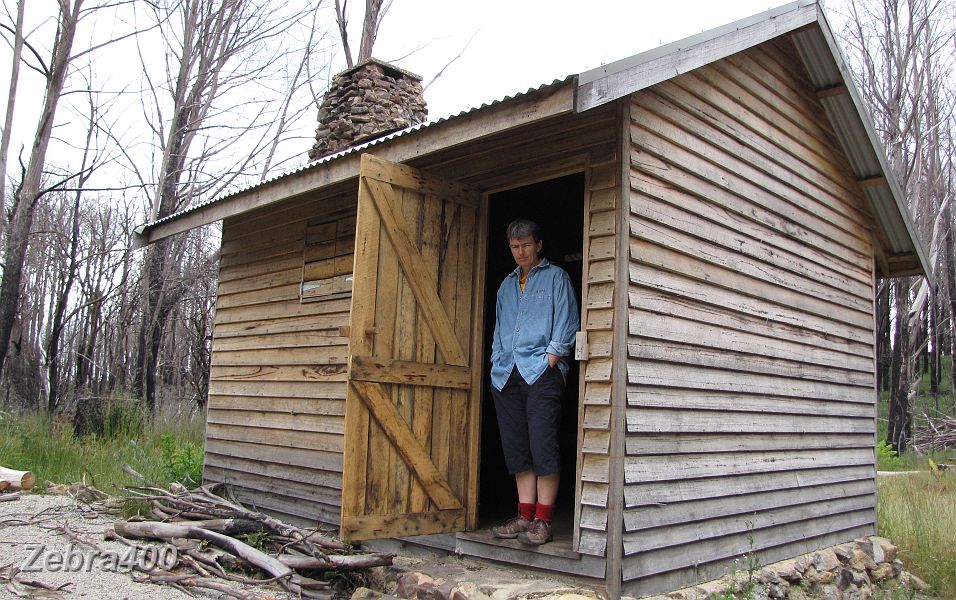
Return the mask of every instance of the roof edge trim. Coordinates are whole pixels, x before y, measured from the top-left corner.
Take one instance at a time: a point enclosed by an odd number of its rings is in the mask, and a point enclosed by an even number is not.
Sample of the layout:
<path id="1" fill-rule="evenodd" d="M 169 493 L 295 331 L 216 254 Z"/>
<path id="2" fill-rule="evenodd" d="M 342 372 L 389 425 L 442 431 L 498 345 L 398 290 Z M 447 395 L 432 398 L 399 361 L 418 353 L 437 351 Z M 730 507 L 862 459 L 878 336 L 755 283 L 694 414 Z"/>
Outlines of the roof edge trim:
<path id="1" fill-rule="evenodd" d="M 820 10 L 816 0 L 799 0 L 675 42 L 584 72 L 579 75 L 575 107 L 576 112 L 582 112 L 646 88 L 804 26 L 817 22 Z"/>
<path id="2" fill-rule="evenodd" d="M 905 195 L 894 173 L 888 164 L 886 151 L 873 126 L 873 119 L 864 103 L 840 48 L 835 39 L 825 14 L 821 9 L 817 17 L 818 31 L 830 51 L 832 58 L 856 112 L 859 116 L 859 124 L 869 142 L 868 150 L 872 152 L 872 158 L 878 162 L 880 173 L 856 173 L 857 177 L 861 179 L 882 176 L 883 181 L 894 201 L 901 221 L 913 245 L 913 251 L 925 276 L 931 276 L 932 270 L 905 201 Z"/>

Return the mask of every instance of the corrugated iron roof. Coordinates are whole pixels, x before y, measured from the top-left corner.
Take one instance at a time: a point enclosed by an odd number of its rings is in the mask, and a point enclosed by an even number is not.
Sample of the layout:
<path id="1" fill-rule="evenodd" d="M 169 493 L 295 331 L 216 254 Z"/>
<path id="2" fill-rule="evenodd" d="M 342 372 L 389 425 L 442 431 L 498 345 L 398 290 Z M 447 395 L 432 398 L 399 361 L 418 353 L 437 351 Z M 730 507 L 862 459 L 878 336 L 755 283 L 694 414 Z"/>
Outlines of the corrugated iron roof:
<path id="1" fill-rule="evenodd" d="M 359 153 L 385 142 L 467 116 L 473 113 L 507 102 L 551 89 L 574 81 L 575 75 L 570 75 L 562 80 L 558 79 L 530 88 L 524 92 L 514 94 L 473 107 L 467 108 L 459 112 L 386 134 L 321 158 L 304 165 L 296 167 L 258 182 L 241 187 L 226 195 L 206 201 L 159 219 L 144 226 L 143 231 L 174 220 L 268 184 L 312 170 L 317 169 L 330 162 L 351 154 Z"/>
<path id="2" fill-rule="evenodd" d="M 819 11 L 819 27 L 795 32 L 791 37 L 802 59 L 811 81 L 818 90 L 845 88 L 845 92 L 822 96 L 821 103 L 858 180 L 883 180 L 882 184 L 864 186 L 864 195 L 888 244 L 887 250 L 890 255 L 915 254 L 924 273 L 930 274 L 931 270 L 905 201 L 905 197 L 887 161 L 887 154 L 873 127 L 873 122 L 858 92 L 823 12 Z"/>
<path id="3" fill-rule="evenodd" d="M 394 132 L 328 156 L 306 165 L 148 224 L 142 232 L 287 178 L 318 169 L 329 163 L 395 139 L 470 115 L 488 108 L 575 82 L 575 109 L 580 112 L 624 96 L 781 35 L 789 34 L 816 90 L 835 92 L 821 94 L 821 102 L 857 178 L 865 182 L 864 193 L 887 245 L 886 252 L 891 257 L 912 256 L 925 273 L 930 273 L 924 250 L 919 242 L 901 190 L 886 161 L 886 154 L 873 129 L 872 122 L 858 93 L 820 6 L 812 0 L 797 1 L 721 27 L 563 79 L 425 123 Z"/>

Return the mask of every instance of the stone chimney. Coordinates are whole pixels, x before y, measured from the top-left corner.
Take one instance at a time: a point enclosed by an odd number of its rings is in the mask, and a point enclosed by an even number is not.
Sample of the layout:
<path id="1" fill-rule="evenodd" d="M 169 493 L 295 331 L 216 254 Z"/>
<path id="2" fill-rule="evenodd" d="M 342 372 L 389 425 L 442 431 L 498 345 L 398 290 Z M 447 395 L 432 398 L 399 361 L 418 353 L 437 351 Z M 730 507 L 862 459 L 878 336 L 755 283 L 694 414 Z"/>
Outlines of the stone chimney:
<path id="1" fill-rule="evenodd" d="M 323 98 L 318 114 L 319 125 L 316 131 L 316 140 L 309 153 L 310 160 L 315 160 L 357 144 L 425 121 L 427 114 L 421 83 L 421 77 L 384 62 L 372 58 L 335 76 Z"/>

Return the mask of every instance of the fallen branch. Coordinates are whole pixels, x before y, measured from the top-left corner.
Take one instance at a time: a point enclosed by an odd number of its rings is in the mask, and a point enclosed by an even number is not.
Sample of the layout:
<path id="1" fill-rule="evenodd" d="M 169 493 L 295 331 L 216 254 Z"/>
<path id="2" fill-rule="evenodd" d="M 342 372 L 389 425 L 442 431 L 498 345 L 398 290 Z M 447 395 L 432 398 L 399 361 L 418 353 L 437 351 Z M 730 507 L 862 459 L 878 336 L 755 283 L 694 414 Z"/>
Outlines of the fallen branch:
<path id="1" fill-rule="evenodd" d="M 191 525 L 153 522 L 118 522 L 113 525 L 116 533 L 125 537 L 168 540 L 175 538 L 186 538 L 201 539 L 209 542 L 238 556 L 244 560 L 268 573 L 275 579 L 283 579 L 292 575 L 292 569 L 283 564 L 276 559 L 232 537 Z"/>
<path id="2" fill-rule="evenodd" d="M 146 477 L 135 470 L 127 464 L 125 464 L 120 468 L 123 472 L 140 481 L 146 483 Z"/>
<path id="3" fill-rule="evenodd" d="M 6 502 L 19 500 L 22 496 L 22 491 L 6 494 L 0 494 L 0 502 Z"/>
<path id="4" fill-rule="evenodd" d="M 176 574 L 156 568 L 148 569 L 134 562 L 130 567 L 143 574 L 138 577 L 134 576 L 134 580 L 169 585 L 176 587 L 193 587 L 211 589 L 241 600 L 262 600 L 261 596 L 234 587 L 220 581 L 198 577 L 187 574 Z M 110 554 L 96 543 L 74 532 L 66 523 L 59 527 L 60 531 L 78 543 L 90 548 L 95 556 L 106 557 Z"/>
<path id="5" fill-rule="evenodd" d="M 47 598 L 57 600 L 63 600 L 64 596 L 61 592 L 69 590 L 65 589 L 74 584 L 70 582 L 56 586 L 32 579 L 26 579 L 19 575 L 19 568 L 11 564 L 0 566 L 0 582 L 7 582 L 5 589 L 18 597 L 35 598 Z M 19 589 L 20 586 L 28 589 Z"/>
<path id="6" fill-rule="evenodd" d="M 956 417 L 945 416 L 941 415 L 935 416 L 930 416 L 924 413 L 914 428 L 911 446 L 915 450 L 922 453 L 938 452 L 956 448 Z"/>
<path id="7" fill-rule="evenodd" d="M 158 521 L 131 520 L 116 523 L 108 536 L 135 546 L 128 538 L 166 541 L 178 550 L 178 565 L 170 570 L 177 576 L 163 575 L 162 582 L 167 584 L 193 586 L 192 582 L 219 579 L 246 584 L 275 583 L 304 598 L 325 598 L 331 595 L 330 582 L 304 576 L 296 570 L 318 573 L 333 571 L 344 572 L 392 564 L 393 555 L 379 553 L 346 555 L 335 553 L 346 550 L 346 544 L 319 531 L 299 528 L 262 513 L 245 508 L 235 498 L 220 496 L 210 486 L 189 490 L 180 485 L 171 485 L 168 490 L 153 485 L 127 486 L 131 498 L 148 502 L 150 514 Z M 268 579 L 251 579 L 231 571 L 237 568 L 257 570 Z M 245 534 L 247 543 L 230 536 Z M 209 545 L 200 547 L 198 540 Z M 221 491 L 228 496 L 228 487 Z"/>
<path id="8" fill-rule="evenodd" d="M 325 558 L 318 558 L 286 554 L 280 554 L 277 560 L 294 569 L 309 570 L 351 570 L 391 565 L 394 557 L 390 554 L 342 555 L 330 555 Z"/>
<path id="9" fill-rule="evenodd" d="M 145 582 L 211 589 L 242 600 L 264 600 L 261 596 L 254 593 L 244 591 L 214 579 L 194 576 L 186 574 L 162 573 L 146 573 L 144 577 L 134 577 L 134 580 Z"/>

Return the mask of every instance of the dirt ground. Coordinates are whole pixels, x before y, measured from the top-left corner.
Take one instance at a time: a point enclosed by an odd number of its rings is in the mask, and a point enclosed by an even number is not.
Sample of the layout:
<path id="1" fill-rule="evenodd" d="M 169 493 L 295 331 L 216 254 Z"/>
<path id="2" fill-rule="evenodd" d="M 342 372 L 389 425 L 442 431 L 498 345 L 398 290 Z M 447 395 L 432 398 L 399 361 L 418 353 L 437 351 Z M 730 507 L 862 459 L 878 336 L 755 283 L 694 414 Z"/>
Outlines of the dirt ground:
<path id="1" fill-rule="evenodd" d="M 105 565 L 94 562 L 87 549 L 78 545 L 58 528 L 65 526 L 122 557 L 127 549 L 120 544 L 103 541 L 103 531 L 116 520 L 114 516 L 89 510 L 85 505 L 65 496 L 28 494 L 15 501 L 0 502 L 0 567 L 14 566 L 20 569 L 17 579 L 38 581 L 53 588 L 59 588 L 60 598 L 127 598 L 131 600 L 144 600 L 157 598 L 157 587 L 152 584 L 135 582 L 130 573 L 100 568 Z M 171 588 L 164 588 L 161 596 L 171 600 L 188 600 L 189 596 Z M 31 586 L 12 584 L 22 594 L 36 594 L 32 597 L 57 597 L 54 592 L 44 596 Z M 8 582 L 0 587 L 0 598 L 15 598 L 20 596 L 7 589 Z"/>
<path id="2" fill-rule="evenodd" d="M 73 598 L 146 600 L 158 597 L 171 600 L 187 600 L 190 596 L 171 587 L 136 581 L 137 574 L 123 567 L 127 561 L 145 559 L 130 556 L 128 548 L 118 542 L 105 541 L 103 535 L 120 516 L 99 510 L 91 510 L 90 506 L 67 496 L 28 494 L 13 502 L 0 502 L 0 598 Z M 590 590 L 575 586 L 571 579 L 558 577 L 546 578 L 535 572 L 496 566 L 481 561 L 418 550 L 407 550 L 396 555 L 392 568 L 371 570 L 364 584 L 386 594 L 384 598 L 408 597 L 407 593 L 438 597 L 428 593 L 430 588 L 453 592 L 447 597 L 504 600 L 531 598 L 538 600 L 588 600 L 598 597 Z M 92 556 L 88 548 L 77 543 L 62 531 L 64 527 L 116 555 L 114 563 Z M 296 597 L 273 586 L 245 586 L 244 590 L 264 599 L 288 600 Z M 879 590 L 874 600 L 896 600 L 903 598 L 925 600 L 943 600 L 902 590 Z M 355 598 L 382 598 L 381 594 L 358 589 Z M 226 597 L 216 592 L 201 590 L 195 596 L 214 598 Z M 15 578 L 23 583 L 9 582 L 12 567 L 20 569 Z M 457 582 L 453 590 L 449 590 L 441 582 Z M 26 585 L 29 581 L 41 582 L 42 587 Z M 671 597 L 694 597 L 674 592 Z"/>
<path id="3" fill-rule="evenodd" d="M 118 542 L 105 541 L 102 534 L 120 517 L 100 510 L 90 510 L 90 506 L 66 496 L 28 494 L 15 501 L 0 503 L 0 599 L 23 597 L 72 599 L 76 598 L 145 600 L 159 597 L 171 600 L 187 600 L 190 596 L 171 587 L 135 581 L 136 575 L 123 567 L 126 560 L 141 560 L 130 556 L 127 547 Z M 394 568 L 373 571 L 367 582 L 370 587 L 400 593 L 401 580 L 429 578 L 450 581 L 465 579 L 486 590 L 495 589 L 494 598 L 537 597 L 561 597 L 594 598 L 588 590 L 577 590 L 566 581 L 535 576 L 528 572 L 497 567 L 471 560 L 419 551 L 396 555 Z M 65 526 L 76 534 L 92 541 L 107 551 L 116 553 L 116 564 L 92 556 L 88 548 L 78 544 L 62 531 Z M 274 586 L 244 587 L 262 598 L 290 599 L 295 597 Z M 48 589 L 8 582 L 11 567 L 18 568 L 17 580 L 40 582 Z M 224 597 L 214 591 L 198 591 L 197 596 L 215 598 Z"/>

